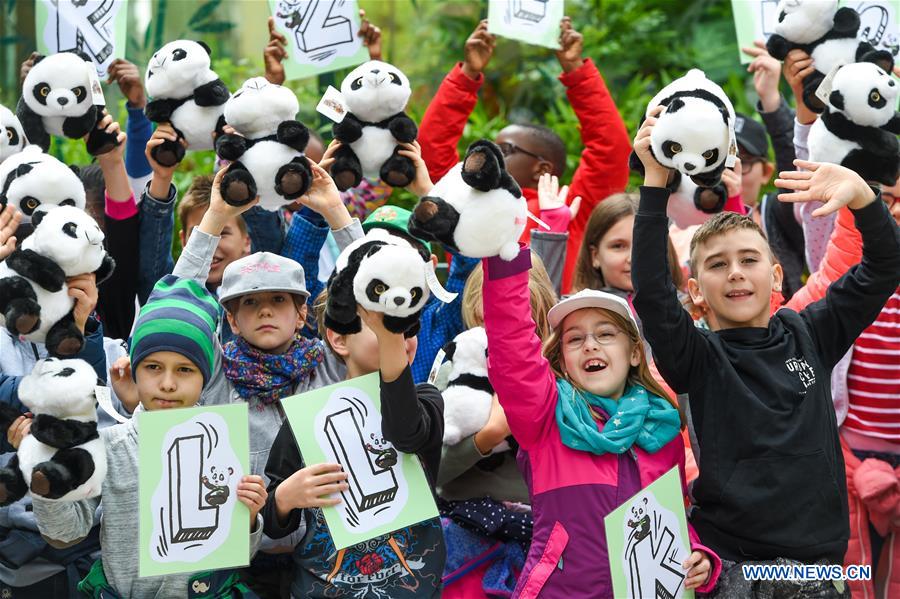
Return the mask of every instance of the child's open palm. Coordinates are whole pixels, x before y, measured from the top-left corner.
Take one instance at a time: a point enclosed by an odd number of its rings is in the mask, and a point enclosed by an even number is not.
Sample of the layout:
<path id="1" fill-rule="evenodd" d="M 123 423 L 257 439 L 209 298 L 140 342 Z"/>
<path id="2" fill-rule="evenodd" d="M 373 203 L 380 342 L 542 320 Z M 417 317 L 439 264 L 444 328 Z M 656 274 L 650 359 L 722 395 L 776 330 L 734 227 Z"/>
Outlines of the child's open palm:
<path id="1" fill-rule="evenodd" d="M 265 504 L 268 495 L 264 481 L 262 477 L 258 475 L 249 475 L 243 477 L 237 486 L 236 493 L 238 500 L 242 503 L 247 506 L 250 511 L 250 529 L 251 533 L 255 530 L 257 518 L 259 512 Z"/>
<path id="2" fill-rule="evenodd" d="M 824 205 L 813 211 L 812 216 L 823 216 L 833 213 L 846 205 L 855 210 L 863 207 L 875 200 L 875 193 L 857 173 L 845 167 L 836 164 L 794 160 L 794 165 L 803 170 L 781 172 L 775 182 L 775 186 L 781 189 L 793 190 L 789 193 L 779 193 L 778 200 L 792 202 L 822 201 Z"/>

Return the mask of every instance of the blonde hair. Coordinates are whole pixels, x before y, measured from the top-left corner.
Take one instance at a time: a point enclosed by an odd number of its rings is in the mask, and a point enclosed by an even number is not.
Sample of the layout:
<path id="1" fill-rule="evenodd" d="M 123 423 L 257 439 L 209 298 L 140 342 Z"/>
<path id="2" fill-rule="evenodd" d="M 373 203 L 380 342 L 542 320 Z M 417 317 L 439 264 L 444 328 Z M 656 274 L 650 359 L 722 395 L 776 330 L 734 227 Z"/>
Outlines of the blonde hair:
<path id="1" fill-rule="evenodd" d="M 587 223 L 576 263 L 572 289 L 572 293 L 585 289 L 601 289 L 608 286 L 600 269 L 593 267 L 592 249 L 598 249 L 603 238 L 613 226 L 625 218 L 636 215 L 639 202 L 637 194 L 619 193 L 608 197 L 599 203 L 593 210 Z M 677 260 L 677 255 L 671 240 L 667 235 L 668 247 L 667 259 L 673 283 L 680 290 L 684 283 L 684 276 Z"/>
<path id="2" fill-rule="evenodd" d="M 590 308 L 602 311 L 613 323 L 617 327 L 627 335 L 632 345 L 632 349 L 637 348 L 640 359 L 639 365 L 630 367 L 627 379 L 629 385 L 641 385 L 649 392 L 664 399 L 678 410 L 677 403 L 653 376 L 650 370 L 645 351 L 644 344 L 637 329 L 630 320 L 615 312 L 602 308 Z M 557 378 L 569 380 L 563 366 L 562 321 L 552 332 L 544 345 L 543 354 L 548 361 L 552 371 Z"/>
<path id="3" fill-rule="evenodd" d="M 536 323 L 536 332 L 542 341 L 546 340 L 551 331 L 547 315 L 549 311 L 557 302 L 555 290 L 542 260 L 536 253 L 531 252 L 532 266 L 529 272 L 529 287 L 532 320 Z M 466 329 L 484 325 L 482 318 L 479 314 L 483 315 L 482 304 L 483 269 L 480 262 L 470 274 L 464 288 L 461 309 L 463 321 Z"/>

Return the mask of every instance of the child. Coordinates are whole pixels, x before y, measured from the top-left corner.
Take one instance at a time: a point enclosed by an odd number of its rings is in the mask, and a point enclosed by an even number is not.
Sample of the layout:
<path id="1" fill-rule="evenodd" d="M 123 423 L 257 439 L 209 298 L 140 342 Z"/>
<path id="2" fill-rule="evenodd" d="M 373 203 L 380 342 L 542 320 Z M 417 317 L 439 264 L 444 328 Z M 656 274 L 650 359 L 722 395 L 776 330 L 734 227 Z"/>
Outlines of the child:
<path id="1" fill-rule="evenodd" d="M 347 490 L 346 475 L 337 464 L 305 464 L 293 436 L 289 422 L 284 422 L 276 437 L 265 472 L 270 479 L 269 498 L 263 511 L 266 535 L 275 538 L 283 537 L 305 525 L 306 532 L 294 551 L 295 573 L 290 595 L 296 599 L 377 596 L 395 599 L 440 597 L 445 548 L 439 519 L 432 519 L 349 548 L 336 551 L 320 508 L 335 505 L 342 500 L 331 495 Z M 417 338 L 388 332 L 384 327 L 381 314 L 360 310 L 363 327 L 359 333 L 343 336 L 323 326 L 324 299 L 321 295 L 317 305 L 320 311 L 319 326 L 332 350 L 345 361 L 349 379 L 380 370 L 381 390 L 382 434 L 398 451 L 417 454 L 433 489 L 436 480 L 443 433 L 443 402 L 439 393 L 431 384 L 414 385 L 410 367 L 416 352 Z"/>
<path id="2" fill-rule="evenodd" d="M 712 331 L 699 331 L 676 299 L 663 262 L 667 192 L 663 189 L 668 173 L 650 154 L 648 141 L 659 110 L 644 122 L 635 140 L 635 150 L 647 170 L 635 224 L 633 260 L 636 293 L 634 302 L 656 355 L 659 370 L 675 391 L 690 394 L 690 408 L 700 447 L 700 475 L 693 489 L 696 505 L 691 520 L 706 542 L 722 556 L 725 571 L 718 596 L 756 596 L 753 583 L 744 579 L 738 561 L 841 564 L 849 535 L 844 467 L 827 375 L 897 287 L 900 270 L 900 235 L 883 202 L 855 173 L 837 165 L 794 162 L 810 172 L 786 172 L 775 185 L 795 192 L 779 196 L 788 201 L 825 201 L 817 216 L 849 204 L 864 240 L 863 261 L 830 287 L 824 300 L 811 304 L 799 313 L 784 308 L 770 317 L 770 295 L 781 286 L 782 274 L 760 229 L 751 219 L 728 213 L 717 215 L 698 229 L 691 246 L 693 278 L 688 282 L 692 300 L 707 310 Z M 803 592 L 818 592 L 823 597 L 845 596 L 831 581 L 803 582 Z"/>
<path id="3" fill-rule="evenodd" d="M 612 194 L 621 192 L 627 183 L 630 146 L 626 128 L 599 72 L 591 59 L 582 57 L 583 40 L 567 16 L 560 23 L 560 48 L 556 55 L 562 69 L 560 80 L 567 89 L 567 96 L 578 118 L 584 147 L 579 165 L 572 177 L 569 197 L 582 197 L 583 206 L 569 225 L 568 247 L 562 285 L 563 293 L 570 288 L 576 257 L 590 209 Z M 460 161 L 457 146 L 463 134 L 466 122 L 477 102 L 477 93 L 484 81 L 483 71 L 492 57 L 496 40 L 488 31 L 487 20 L 482 20 L 466 41 L 464 61 L 455 66 L 445 78 L 422 118 L 418 139 L 432 180 L 437 181 Z M 506 126 L 494 140 L 505 154 L 507 170 L 521 188 L 533 214 L 539 215 L 540 207 L 537 191 L 540 176 L 547 173 L 562 177 L 566 166 L 566 147 L 559 135 L 545 127 L 527 124 Z M 535 226 L 530 220 L 525 235 Z"/>
<path id="4" fill-rule="evenodd" d="M 138 511 L 138 429 L 136 416 L 126 423 L 101 430 L 100 434 L 106 445 L 109 472 L 104 483 L 104 496 L 72 502 L 49 501 L 33 496 L 34 513 L 41 534 L 53 544 L 68 544 L 81 539 L 90 531 L 98 505 L 102 504 L 101 531 L 102 563 L 97 563 L 80 587 L 86 594 L 102 591 L 125 597 L 187 596 L 192 584 L 198 580 L 213 585 L 216 594 L 237 583 L 234 576 L 181 574 L 147 578 L 138 578 L 138 545 L 134 519 Z M 137 319 L 130 347 L 133 380 L 140 403 L 136 411 L 183 408 L 196 405 L 211 375 L 218 311 L 215 299 L 198 283 L 169 275 L 158 282 Z M 267 495 L 261 476 L 243 476 L 237 487 L 237 497 L 250 510 L 251 556 L 256 552 L 262 533 L 262 518 L 259 514 Z"/>
<path id="5" fill-rule="evenodd" d="M 513 597 L 579 597 L 588 589 L 597 597 L 613 596 L 602 518 L 674 466 L 678 466 L 684 487 L 685 452 L 679 433 L 681 426 L 678 410 L 650 374 L 637 327 L 626 301 L 609 293 L 586 289 L 558 303 L 547 315 L 553 332 L 543 351 L 530 314 L 528 275 L 531 254 L 526 249 L 510 263 L 494 257 L 484 260 L 484 324 L 488 335 L 488 375 L 507 417 L 510 430 L 520 446 L 519 464 L 530 487 L 535 530 L 526 562 Z M 709 591 L 715 583 L 719 568 L 717 557 L 700 544 L 691 530 L 692 553 L 682 565 L 687 569 L 685 587 Z"/>

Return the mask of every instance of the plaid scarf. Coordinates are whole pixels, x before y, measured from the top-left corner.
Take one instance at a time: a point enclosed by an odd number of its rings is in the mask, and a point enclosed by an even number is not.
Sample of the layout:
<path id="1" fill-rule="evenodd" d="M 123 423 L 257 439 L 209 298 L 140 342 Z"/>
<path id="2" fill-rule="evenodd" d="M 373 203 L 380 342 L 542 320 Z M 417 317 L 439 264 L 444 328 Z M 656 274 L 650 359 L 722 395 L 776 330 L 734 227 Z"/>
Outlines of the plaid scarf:
<path id="1" fill-rule="evenodd" d="M 318 340 L 310 340 L 295 334 L 293 342 L 284 354 L 271 354 L 262 352 L 251 346 L 240 336 L 225 344 L 224 349 L 223 364 L 226 377 L 231 381 L 241 398 L 247 400 L 255 397 L 260 403 L 260 409 L 292 393 L 300 380 L 308 378 L 325 358 L 322 342 Z"/>

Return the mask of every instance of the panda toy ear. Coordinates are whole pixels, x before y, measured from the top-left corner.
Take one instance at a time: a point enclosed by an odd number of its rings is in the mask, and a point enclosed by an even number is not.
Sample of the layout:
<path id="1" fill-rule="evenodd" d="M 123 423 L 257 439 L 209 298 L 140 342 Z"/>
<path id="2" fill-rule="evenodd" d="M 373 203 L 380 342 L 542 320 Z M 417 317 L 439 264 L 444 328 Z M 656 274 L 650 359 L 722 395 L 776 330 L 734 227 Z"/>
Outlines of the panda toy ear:
<path id="1" fill-rule="evenodd" d="M 79 166 L 77 165 L 69 165 L 69 169 L 77 176 L 81 177 L 81 170 Z"/>
<path id="2" fill-rule="evenodd" d="M 211 57 L 211 48 L 204 42 L 200 40 L 196 40 L 197 45 L 198 43 Z"/>
<path id="3" fill-rule="evenodd" d="M 442 349 L 445 354 L 445 359 L 452 360 L 455 353 L 456 347 L 456 342 L 452 340 L 444 345 Z"/>
<path id="4" fill-rule="evenodd" d="M 864 54 L 861 59 L 861 62 L 869 62 L 875 64 L 889 74 L 892 72 L 895 64 L 893 56 L 890 52 L 882 50 L 872 50 Z"/>
<path id="5" fill-rule="evenodd" d="M 844 110 L 844 100 L 843 96 L 840 91 L 835 90 L 830 93 L 829 98 L 829 103 L 835 108 L 839 110 Z"/>

